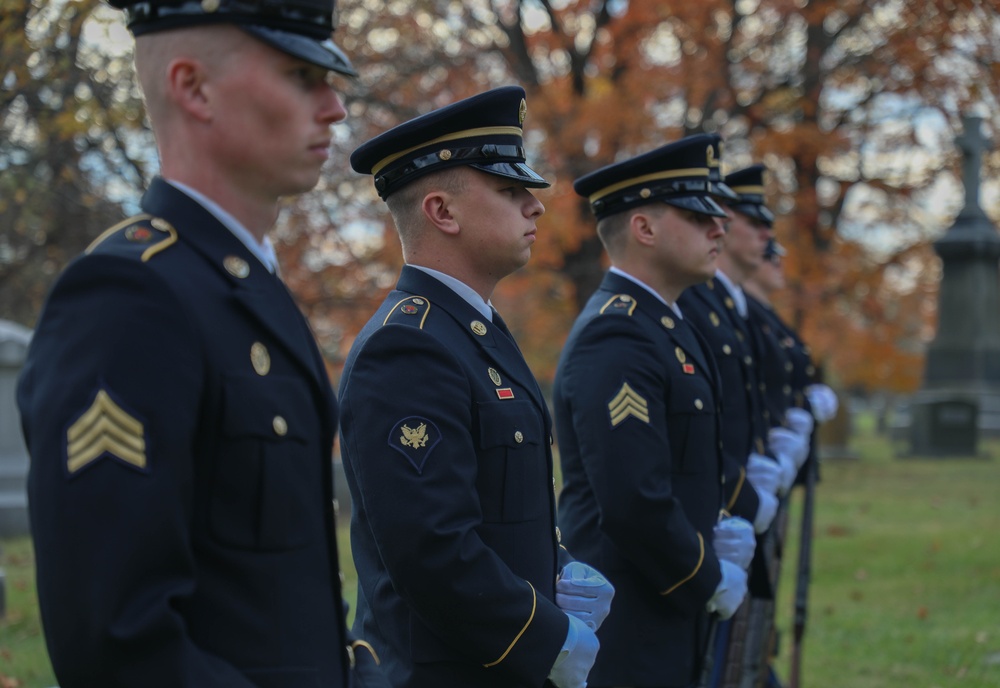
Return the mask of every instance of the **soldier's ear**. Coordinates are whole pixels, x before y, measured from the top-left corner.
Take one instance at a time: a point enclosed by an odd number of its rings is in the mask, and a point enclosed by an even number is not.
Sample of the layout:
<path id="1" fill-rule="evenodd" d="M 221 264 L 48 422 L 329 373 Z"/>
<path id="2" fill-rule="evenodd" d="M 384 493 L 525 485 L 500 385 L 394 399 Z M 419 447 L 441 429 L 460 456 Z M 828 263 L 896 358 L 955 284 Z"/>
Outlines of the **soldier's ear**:
<path id="1" fill-rule="evenodd" d="M 187 57 L 179 57 L 169 62 L 166 73 L 168 97 L 174 101 L 181 110 L 200 121 L 210 121 L 213 116 L 212 101 L 210 95 L 210 90 L 207 86 L 207 71 L 198 59 Z"/>
<path id="2" fill-rule="evenodd" d="M 651 217 L 640 210 L 632 213 L 629 220 L 628 231 L 636 242 L 643 246 L 651 245 L 654 241 L 655 235 L 652 224 Z"/>
<path id="3" fill-rule="evenodd" d="M 457 235 L 461 229 L 452 211 L 452 203 L 453 197 L 448 192 L 441 190 L 432 190 L 423 197 L 421 204 L 421 210 L 432 226 L 446 234 Z"/>

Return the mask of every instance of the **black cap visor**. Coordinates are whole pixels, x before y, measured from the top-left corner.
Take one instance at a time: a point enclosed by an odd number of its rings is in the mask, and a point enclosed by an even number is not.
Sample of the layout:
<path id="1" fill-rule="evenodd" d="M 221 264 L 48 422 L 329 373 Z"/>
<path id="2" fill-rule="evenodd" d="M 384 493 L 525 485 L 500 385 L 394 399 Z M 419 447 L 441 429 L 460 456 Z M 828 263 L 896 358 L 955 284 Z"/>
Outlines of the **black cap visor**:
<path id="1" fill-rule="evenodd" d="M 664 203 L 673 206 L 694 212 L 716 217 L 726 218 L 727 215 L 724 209 L 714 200 L 708 196 L 674 196 L 657 199 Z"/>
<path id="2" fill-rule="evenodd" d="M 477 163 L 468 165 L 473 168 L 492 175 L 514 180 L 530 188 L 548 188 L 551 184 L 535 172 L 525 163 L 517 162 L 495 162 L 493 163 Z"/>
<path id="3" fill-rule="evenodd" d="M 753 203 L 736 203 L 729 206 L 735 211 L 762 222 L 769 227 L 773 226 L 774 216 L 772 212 L 764 205 Z"/>
<path id="4" fill-rule="evenodd" d="M 728 202 L 740 200 L 738 194 L 722 181 L 716 180 L 711 180 L 708 187 L 714 196 Z"/>
<path id="5" fill-rule="evenodd" d="M 356 77 L 357 73 L 344 52 L 329 38 L 322 40 L 294 33 L 252 24 L 238 24 L 241 29 L 274 48 L 310 63 L 346 76 Z"/>

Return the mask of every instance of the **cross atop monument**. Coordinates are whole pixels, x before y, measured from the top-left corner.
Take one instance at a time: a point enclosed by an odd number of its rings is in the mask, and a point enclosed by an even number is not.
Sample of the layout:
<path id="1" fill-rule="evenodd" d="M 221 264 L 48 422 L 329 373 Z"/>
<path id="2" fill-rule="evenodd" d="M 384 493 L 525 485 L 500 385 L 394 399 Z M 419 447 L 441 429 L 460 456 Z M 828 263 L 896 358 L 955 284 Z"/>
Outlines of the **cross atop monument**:
<path id="1" fill-rule="evenodd" d="M 954 140 L 962 153 L 963 182 L 965 193 L 965 204 L 961 214 L 967 217 L 985 215 L 979 204 L 980 184 L 983 153 L 990 141 L 982 135 L 981 123 L 983 118 L 975 116 L 964 116 L 963 121 L 964 132 Z"/>

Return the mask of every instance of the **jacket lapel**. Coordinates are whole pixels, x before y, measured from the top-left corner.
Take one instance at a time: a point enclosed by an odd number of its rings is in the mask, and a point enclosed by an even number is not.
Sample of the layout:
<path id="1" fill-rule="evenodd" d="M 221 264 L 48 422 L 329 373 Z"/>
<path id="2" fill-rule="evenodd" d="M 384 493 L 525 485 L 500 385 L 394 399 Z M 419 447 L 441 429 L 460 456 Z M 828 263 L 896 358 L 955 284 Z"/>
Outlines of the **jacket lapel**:
<path id="1" fill-rule="evenodd" d="M 143 210 L 170 222 L 177 231 L 180 240 L 197 251 L 232 287 L 232 295 L 249 316 L 254 319 L 268 331 L 316 384 L 325 398 L 329 394 L 330 384 L 307 322 L 285 286 L 275 275 L 271 274 L 237 237 L 196 201 L 158 177 L 143 197 Z"/>
<path id="2" fill-rule="evenodd" d="M 396 287 L 400 291 L 425 297 L 430 301 L 432 309 L 438 309 L 448 314 L 477 346 L 483 349 L 489 357 L 495 361 L 500 369 L 504 371 L 529 392 L 535 404 L 547 414 L 547 406 L 533 374 L 514 341 L 498 327 L 485 318 L 481 313 L 446 285 L 432 276 L 416 268 L 405 265 Z M 479 322 L 485 329 L 482 335 L 476 331 L 481 329 L 473 324 Z"/>

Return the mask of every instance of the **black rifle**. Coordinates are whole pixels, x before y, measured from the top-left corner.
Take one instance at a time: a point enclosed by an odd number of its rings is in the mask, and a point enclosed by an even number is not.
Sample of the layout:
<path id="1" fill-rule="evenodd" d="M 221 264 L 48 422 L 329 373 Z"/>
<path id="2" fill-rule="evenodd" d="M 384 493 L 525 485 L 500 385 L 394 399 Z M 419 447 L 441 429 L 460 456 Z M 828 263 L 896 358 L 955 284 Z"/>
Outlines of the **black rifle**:
<path id="1" fill-rule="evenodd" d="M 789 688 L 799 688 L 800 682 L 802 645 L 806 625 L 808 598 L 808 591 L 811 575 L 811 551 L 812 545 L 816 481 L 818 476 L 818 455 L 813 451 L 806 464 L 805 489 L 801 526 L 799 560 L 796 588 L 793 635 L 793 644 L 791 654 L 791 666 L 789 680 Z"/>

